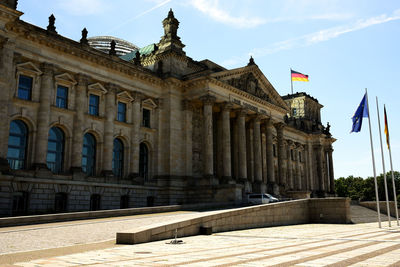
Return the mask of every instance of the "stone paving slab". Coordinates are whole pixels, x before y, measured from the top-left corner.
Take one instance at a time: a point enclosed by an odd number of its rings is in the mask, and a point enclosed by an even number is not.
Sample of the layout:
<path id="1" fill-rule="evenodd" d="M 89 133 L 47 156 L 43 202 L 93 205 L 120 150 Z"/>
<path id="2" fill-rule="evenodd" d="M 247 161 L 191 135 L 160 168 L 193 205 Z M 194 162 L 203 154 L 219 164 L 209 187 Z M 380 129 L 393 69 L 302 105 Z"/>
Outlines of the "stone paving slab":
<path id="1" fill-rule="evenodd" d="M 383 228 L 378 228 L 376 212 L 357 206 L 352 206 L 351 210 L 353 215 L 352 220 L 359 224 L 310 224 L 262 228 L 220 233 L 209 236 L 196 236 L 180 238 L 184 243 L 177 245 L 165 244 L 170 240 L 133 245 L 117 245 L 111 240 L 99 250 L 94 250 L 96 246 L 79 251 L 76 246 L 68 247 L 60 247 L 60 245 L 71 244 L 71 240 L 80 240 L 80 246 L 89 246 L 89 243 L 104 240 L 104 236 L 115 237 L 116 228 L 133 227 L 139 227 L 145 224 L 182 219 L 198 216 L 196 212 L 159 214 L 96 220 L 77 223 L 53 224 L 0 229 L 0 235 L 7 236 L 10 240 L 4 243 L 0 241 L 0 247 L 4 252 L 0 257 L 0 266 L 2 257 L 16 255 L 8 252 L 7 243 L 19 244 L 10 238 L 17 233 L 21 244 L 20 250 L 32 247 L 36 248 L 36 252 L 48 251 L 49 246 L 60 251 L 54 254 L 24 260 L 11 266 L 400 266 L 400 227 L 396 227 L 396 222 L 392 220 L 392 227 L 388 228 L 387 217 L 382 215 Z M 85 233 L 90 231 L 97 233 L 92 235 Z M 61 240 L 54 241 L 53 235 Z"/>
<path id="2" fill-rule="evenodd" d="M 116 245 L 111 248 L 44 259 L 40 259 L 27 262 L 15 263 L 16 266 L 153 266 L 351 266 L 400 266 L 400 227 L 389 228 L 384 221 L 382 230 L 378 228 L 376 223 L 339 225 L 323 224 L 312 224 L 263 228 L 229 232 L 214 234 L 210 236 L 196 236 L 181 238 L 182 244 L 172 245 L 165 241 L 160 241 L 134 245 Z"/>

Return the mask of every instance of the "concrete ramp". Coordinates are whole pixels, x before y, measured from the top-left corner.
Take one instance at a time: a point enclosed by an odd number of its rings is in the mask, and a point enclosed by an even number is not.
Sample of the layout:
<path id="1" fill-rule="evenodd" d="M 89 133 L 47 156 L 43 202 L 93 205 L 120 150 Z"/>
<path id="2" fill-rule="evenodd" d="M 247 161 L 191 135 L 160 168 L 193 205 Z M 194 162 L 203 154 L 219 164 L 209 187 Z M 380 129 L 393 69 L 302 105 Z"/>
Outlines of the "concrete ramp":
<path id="1" fill-rule="evenodd" d="M 272 226 L 289 225 L 311 223 L 351 223 L 350 212 L 350 200 L 345 198 L 326 198 L 322 199 L 306 199 L 254 206 L 221 211 L 216 211 L 211 214 L 194 216 L 195 217 L 182 221 L 170 222 L 166 224 L 162 223 L 145 226 L 129 231 L 119 232 L 115 235 L 117 244 L 134 244 L 160 240 L 169 239 L 173 237 L 177 231 L 179 237 L 197 235 L 201 233 L 212 233 Z"/>
<path id="2" fill-rule="evenodd" d="M 358 205 L 351 205 L 350 208 L 351 217 L 351 221 L 354 223 L 367 223 L 378 222 L 378 214 L 376 211 L 369 208 Z M 388 216 L 384 214 L 381 213 L 381 221 L 388 221 Z M 391 217 L 392 222 L 395 222 L 396 218 Z"/>

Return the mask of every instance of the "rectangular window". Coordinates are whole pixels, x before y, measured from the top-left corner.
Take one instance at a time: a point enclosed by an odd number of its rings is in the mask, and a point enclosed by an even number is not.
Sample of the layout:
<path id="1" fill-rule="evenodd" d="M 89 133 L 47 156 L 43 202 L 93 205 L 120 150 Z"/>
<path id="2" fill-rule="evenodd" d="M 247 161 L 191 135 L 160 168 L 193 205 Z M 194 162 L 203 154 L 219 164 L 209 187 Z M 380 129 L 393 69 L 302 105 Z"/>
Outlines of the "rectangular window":
<path id="1" fill-rule="evenodd" d="M 298 115 L 297 114 L 297 109 L 296 108 L 292 108 L 293 117 L 294 116 Z"/>
<path id="2" fill-rule="evenodd" d="M 273 156 L 276 157 L 277 155 L 276 150 L 276 146 L 277 145 L 273 144 Z"/>
<path id="3" fill-rule="evenodd" d="M 56 106 L 60 108 L 64 108 L 67 109 L 68 102 L 68 87 L 63 86 L 59 85 L 58 84 L 57 89 Z"/>
<path id="4" fill-rule="evenodd" d="M 89 100 L 89 114 L 91 115 L 98 116 L 99 114 L 99 96 L 91 94 L 90 93 Z"/>
<path id="5" fill-rule="evenodd" d="M 146 127 L 150 128 L 150 110 L 146 109 L 143 109 L 143 117 L 142 124 L 145 128 Z"/>
<path id="6" fill-rule="evenodd" d="M 126 122 L 126 104 L 121 102 L 118 102 L 118 107 L 117 120 L 122 122 Z"/>
<path id="7" fill-rule="evenodd" d="M 293 149 L 291 149 L 290 152 L 291 160 L 294 160 L 294 156 Z"/>
<path id="8" fill-rule="evenodd" d="M 19 75 L 19 79 L 17 96 L 18 98 L 26 100 L 31 100 L 32 90 L 33 78 L 28 76 L 23 75 Z"/>
<path id="9" fill-rule="evenodd" d="M 300 150 L 299 153 L 299 162 L 302 162 L 302 156 L 301 158 L 302 155 Z"/>

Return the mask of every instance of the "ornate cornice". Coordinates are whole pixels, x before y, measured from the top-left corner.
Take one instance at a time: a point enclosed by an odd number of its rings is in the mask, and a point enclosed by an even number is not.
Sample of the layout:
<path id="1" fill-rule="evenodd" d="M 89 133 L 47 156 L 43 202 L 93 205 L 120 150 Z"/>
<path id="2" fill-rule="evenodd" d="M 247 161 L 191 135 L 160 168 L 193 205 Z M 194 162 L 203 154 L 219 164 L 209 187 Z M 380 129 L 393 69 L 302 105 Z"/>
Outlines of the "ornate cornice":
<path id="1" fill-rule="evenodd" d="M 81 60 L 96 64 L 115 71 L 125 74 L 142 81 L 156 85 L 162 86 L 164 82 L 149 70 L 139 66 L 134 65 L 134 64 L 123 60 L 117 57 L 112 57 L 86 45 L 79 44 L 80 43 L 56 34 L 47 34 L 45 30 L 22 21 L 18 21 L 15 23 L 7 25 L 7 29 L 17 34 L 22 38 L 44 46 L 48 48 L 56 50 L 61 53 L 76 57 Z"/>

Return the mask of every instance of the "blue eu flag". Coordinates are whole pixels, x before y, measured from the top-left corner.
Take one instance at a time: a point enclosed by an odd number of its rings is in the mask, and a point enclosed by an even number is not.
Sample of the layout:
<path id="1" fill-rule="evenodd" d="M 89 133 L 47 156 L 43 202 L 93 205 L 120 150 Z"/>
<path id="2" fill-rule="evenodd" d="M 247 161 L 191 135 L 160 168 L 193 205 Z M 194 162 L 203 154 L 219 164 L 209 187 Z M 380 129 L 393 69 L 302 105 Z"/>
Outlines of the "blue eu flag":
<path id="1" fill-rule="evenodd" d="M 369 114 L 367 104 L 367 94 L 365 94 L 353 117 L 352 118 L 353 123 L 351 132 L 358 132 L 361 130 L 362 122 L 363 117 L 369 117 Z"/>

